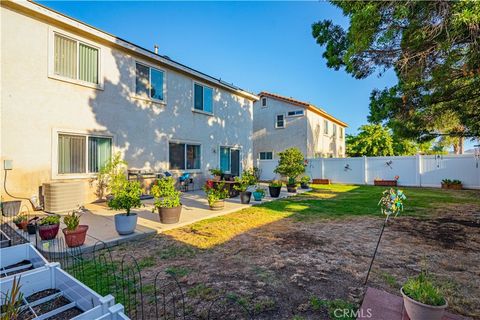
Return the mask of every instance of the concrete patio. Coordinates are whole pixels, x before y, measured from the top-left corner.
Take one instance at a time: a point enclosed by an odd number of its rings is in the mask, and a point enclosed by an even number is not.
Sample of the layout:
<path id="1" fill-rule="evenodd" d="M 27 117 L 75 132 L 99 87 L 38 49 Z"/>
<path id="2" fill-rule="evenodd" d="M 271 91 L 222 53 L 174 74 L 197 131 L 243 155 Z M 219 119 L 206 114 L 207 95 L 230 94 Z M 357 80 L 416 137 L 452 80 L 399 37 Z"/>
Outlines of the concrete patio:
<path id="1" fill-rule="evenodd" d="M 183 206 L 180 221 L 174 224 L 164 224 L 160 223 L 158 211 L 152 213 L 153 205 L 153 199 L 143 200 L 143 207 L 134 210 L 138 215 L 138 220 L 135 232 L 129 235 L 121 236 L 116 232 L 114 222 L 114 215 L 122 211 L 111 210 L 108 206 L 106 202 L 89 204 L 85 205 L 85 211 L 81 216 L 80 223 L 88 225 L 89 227 L 85 244 L 81 247 L 82 251 L 91 251 L 97 245 L 105 245 L 109 247 L 117 245 L 124 242 L 143 238 L 153 234 L 161 233 L 167 230 L 177 228 L 203 220 L 231 213 L 258 204 L 295 195 L 287 192 L 285 186 L 283 187 L 279 198 L 272 198 L 267 195 L 262 201 L 255 201 L 252 196 L 250 204 L 241 204 L 239 197 L 231 198 L 225 200 L 225 208 L 219 211 L 214 211 L 210 210 L 206 197 L 203 191 L 199 190 L 182 193 L 181 199 Z M 61 251 L 65 249 L 63 234 L 60 230 L 55 240 L 47 241 L 42 241 L 35 235 L 29 235 L 25 232 L 17 229 L 12 222 L 8 222 L 12 227 L 26 239 L 35 245 L 41 250 L 50 252 Z M 299 194 L 310 190 L 307 189 L 298 189 Z M 65 226 L 62 221 L 60 228 L 64 228 Z M 46 214 L 43 212 L 39 212 L 39 216 Z"/>

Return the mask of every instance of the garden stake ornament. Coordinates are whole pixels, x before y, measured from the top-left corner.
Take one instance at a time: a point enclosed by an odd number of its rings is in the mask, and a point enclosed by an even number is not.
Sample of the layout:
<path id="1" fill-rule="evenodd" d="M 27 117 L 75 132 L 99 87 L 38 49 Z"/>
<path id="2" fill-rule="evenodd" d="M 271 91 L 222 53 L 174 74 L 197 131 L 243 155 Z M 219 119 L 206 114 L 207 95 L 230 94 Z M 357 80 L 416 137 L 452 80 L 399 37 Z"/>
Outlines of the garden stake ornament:
<path id="1" fill-rule="evenodd" d="M 396 189 L 391 188 L 384 191 L 380 200 L 378 204 L 381 208 L 381 212 L 385 215 L 385 219 L 375 249 L 368 271 L 365 281 L 364 285 L 366 285 L 368 281 L 371 270 L 385 227 L 391 215 L 397 216 L 404 209 L 403 202 L 406 198 L 402 190 Z"/>

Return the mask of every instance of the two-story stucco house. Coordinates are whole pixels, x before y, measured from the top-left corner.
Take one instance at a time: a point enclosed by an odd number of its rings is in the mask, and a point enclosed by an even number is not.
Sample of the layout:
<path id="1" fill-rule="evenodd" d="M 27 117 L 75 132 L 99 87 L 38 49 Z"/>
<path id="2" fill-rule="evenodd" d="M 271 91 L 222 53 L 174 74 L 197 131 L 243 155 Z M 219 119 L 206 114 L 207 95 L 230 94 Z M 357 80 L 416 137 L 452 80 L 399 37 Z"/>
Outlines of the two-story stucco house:
<path id="1" fill-rule="evenodd" d="M 345 157 L 345 130 L 347 124 L 309 103 L 266 92 L 262 92 L 258 95 L 260 99 L 254 103 L 253 142 L 254 158 L 262 160 L 276 159 L 279 152 L 291 147 L 297 147 L 302 151 L 306 158 L 331 157 Z"/>
<path id="2" fill-rule="evenodd" d="M 8 171 L 7 185 L 9 193 L 23 198 L 37 194 L 41 184 L 62 181 L 79 181 L 85 184 L 86 202 L 94 200 L 91 180 L 114 152 L 120 152 L 130 168 L 155 172 L 169 171 L 178 176 L 189 171 L 195 179 L 195 187 L 200 188 L 210 169 L 219 167 L 236 176 L 244 169 L 253 165 L 253 146 L 252 142 L 253 104 L 257 96 L 160 55 L 78 21 L 33 2 L 21 1 L 1 1 L 1 64 L 0 155 L 3 163 L 14 169 Z"/>

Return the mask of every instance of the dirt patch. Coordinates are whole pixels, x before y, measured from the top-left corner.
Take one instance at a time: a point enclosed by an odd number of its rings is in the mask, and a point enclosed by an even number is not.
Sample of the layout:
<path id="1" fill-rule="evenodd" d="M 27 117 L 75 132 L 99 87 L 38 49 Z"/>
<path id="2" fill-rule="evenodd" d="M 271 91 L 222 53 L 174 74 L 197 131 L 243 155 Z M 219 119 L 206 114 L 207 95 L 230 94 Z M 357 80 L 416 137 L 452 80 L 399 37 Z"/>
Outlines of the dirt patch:
<path id="1" fill-rule="evenodd" d="M 361 301 L 364 290 L 363 284 L 371 257 L 383 222 L 382 217 L 373 218 L 364 217 L 338 220 L 320 220 L 304 222 L 289 218 L 280 220 L 243 233 L 224 243 L 207 250 L 199 250 L 161 235 L 114 249 L 114 256 L 121 256 L 126 252 L 131 252 L 139 260 L 151 257 L 152 253 L 177 247 L 167 255 L 156 255 L 153 266 L 143 269 L 144 283 L 152 283 L 157 272 L 168 270 L 182 270 L 179 280 L 185 296 L 188 313 L 196 318 L 205 318 L 207 310 L 215 301 L 231 294 L 241 298 L 258 319 L 292 319 L 295 315 L 307 319 L 329 319 L 326 309 L 312 306 L 312 297 L 323 300 L 341 299 L 357 305 Z M 478 281 L 480 273 L 480 231 L 477 218 L 478 208 L 471 206 L 456 206 L 454 211 L 447 207 L 432 218 L 421 219 L 401 216 L 393 220 L 386 228 L 370 278 L 369 285 L 399 295 L 399 287 L 408 277 L 416 275 L 421 269 L 422 260 L 426 259 L 431 273 L 444 285 L 451 311 L 460 314 L 480 319 L 480 288 Z M 152 314 L 154 298 L 147 292 L 145 311 Z M 188 255 L 180 254 L 187 249 L 194 253 Z M 242 319 L 240 312 L 237 318 Z"/>

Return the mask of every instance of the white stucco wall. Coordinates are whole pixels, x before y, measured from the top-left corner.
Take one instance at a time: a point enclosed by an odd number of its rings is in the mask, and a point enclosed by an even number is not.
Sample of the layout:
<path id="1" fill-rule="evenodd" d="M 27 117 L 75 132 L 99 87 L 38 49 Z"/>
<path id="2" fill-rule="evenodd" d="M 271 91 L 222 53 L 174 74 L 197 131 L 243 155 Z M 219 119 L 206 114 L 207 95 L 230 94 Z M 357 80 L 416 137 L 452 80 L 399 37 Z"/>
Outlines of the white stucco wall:
<path id="1" fill-rule="evenodd" d="M 208 169 L 219 166 L 219 146 L 241 146 L 242 166 L 246 168 L 253 165 L 253 148 L 251 136 L 252 130 L 253 102 L 232 92 L 209 84 L 214 90 L 213 116 L 193 112 L 193 80 L 190 76 L 129 54 L 121 48 L 113 48 L 105 43 L 83 34 L 85 40 L 99 47 L 102 69 L 103 91 L 50 78 L 48 72 L 49 35 L 52 31 L 52 23 L 35 19 L 3 7 L 1 11 L 1 105 L 0 122 L 1 136 L 0 149 L 2 164 L 4 159 L 13 159 L 14 169 L 9 172 L 8 187 L 10 192 L 20 196 L 30 196 L 37 193 L 40 185 L 55 178 L 55 174 L 52 169 L 56 156 L 53 152 L 55 130 L 60 129 L 64 131 L 110 134 L 114 137 L 114 150 L 121 151 L 131 168 L 150 170 L 168 170 L 168 141 L 173 140 L 201 143 L 202 167 L 197 174 L 197 187 L 208 174 Z M 166 105 L 133 98 L 135 78 L 135 60 L 147 63 L 166 71 Z M 68 30 L 69 33 L 80 39 L 75 30 Z"/>
<path id="2" fill-rule="evenodd" d="M 291 147 L 298 147 L 305 155 L 307 151 L 307 123 L 306 116 L 294 117 L 286 117 L 287 111 L 301 110 L 305 110 L 301 107 L 297 106 L 272 98 L 267 98 L 267 106 L 262 108 L 261 100 L 254 102 L 253 141 L 253 154 L 256 160 L 259 156 L 259 152 L 266 152 L 273 151 L 273 157 L 277 158 L 279 152 Z M 285 114 L 285 128 L 275 128 L 276 114 Z"/>
<path id="3" fill-rule="evenodd" d="M 335 137 L 333 134 L 333 122 L 327 119 L 329 128 L 328 134 L 324 134 L 324 130 L 325 126 L 324 122 L 325 118 L 314 112 L 307 109 L 308 128 L 307 132 L 308 140 L 307 146 L 308 146 L 307 158 L 314 158 L 320 155 L 324 157 L 345 157 L 345 127 L 343 131 L 343 137 L 340 137 L 340 125 L 337 124 L 337 132 Z"/>

